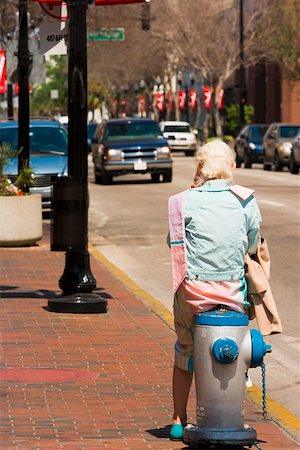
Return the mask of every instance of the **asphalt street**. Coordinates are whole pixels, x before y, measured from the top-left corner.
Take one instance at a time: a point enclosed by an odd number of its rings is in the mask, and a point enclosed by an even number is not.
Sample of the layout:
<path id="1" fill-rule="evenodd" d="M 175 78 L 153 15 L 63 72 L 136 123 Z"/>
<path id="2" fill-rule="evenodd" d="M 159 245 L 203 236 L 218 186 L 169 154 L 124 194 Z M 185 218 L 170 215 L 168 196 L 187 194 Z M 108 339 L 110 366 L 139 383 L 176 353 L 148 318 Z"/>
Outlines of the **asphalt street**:
<path id="1" fill-rule="evenodd" d="M 149 175 L 133 175 L 116 178 L 112 186 L 95 185 L 91 158 L 89 158 L 90 181 L 89 240 L 105 257 L 123 271 L 133 280 L 171 311 L 172 307 L 170 253 L 165 241 L 168 230 L 167 215 L 167 201 L 169 196 L 188 187 L 194 175 L 194 163 L 192 158 L 174 155 L 174 175 L 172 183 L 151 183 Z M 272 259 L 271 278 L 271 285 L 284 328 L 284 333 L 266 338 L 267 342 L 272 344 L 273 348 L 272 354 L 267 356 L 267 379 L 268 395 L 299 417 L 300 379 L 300 357 L 299 348 L 300 312 L 299 299 L 300 289 L 299 278 L 300 250 L 300 176 L 291 175 L 286 169 L 280 173 L 263 171 L 261 165 L 254 165 L 251 170 L 241 168 L 236 171 L 235 182 L 254 189 L 263 216 L 262 233 L 267 239 Z M 260 388 L 261 384 L 260 370 L 256 369 L 249 375 Z"/>

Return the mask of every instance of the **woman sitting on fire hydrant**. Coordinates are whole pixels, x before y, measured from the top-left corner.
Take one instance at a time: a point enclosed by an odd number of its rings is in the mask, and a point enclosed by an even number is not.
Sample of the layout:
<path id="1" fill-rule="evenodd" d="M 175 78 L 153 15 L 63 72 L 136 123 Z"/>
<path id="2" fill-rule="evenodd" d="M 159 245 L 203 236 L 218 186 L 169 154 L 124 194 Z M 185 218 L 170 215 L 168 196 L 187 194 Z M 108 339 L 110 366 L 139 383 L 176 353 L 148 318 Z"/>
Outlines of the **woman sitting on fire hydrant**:
<path id="1" fill-rule="evenodd" d="M 175 195 L 169 199 L 169 243 L 172 254 L 174 301 L 174 319 L 177 338 L 175 346 L 175 359 L 173 377 L 173 396 L 174 408 L 173 423 L 170 434 L 171 439 L 181 439 L 187 420 L 186 408 L 193 375 L 193 322 L 195 314 L 214 309 L 221 305 L 238 312 L 245 312 L 249 305 L 247 301 L 247 288 L 244 271 L 245 255 L 255 253 L 258 245 L 261 217 L 260 212 L 253 194 L 253 190 L 233 184 L 233 174 L 236 167 L 234 151 L 221 140 L 214 140 L 200 148 L 196 156 L 196 176 L 190 189 Z"/>

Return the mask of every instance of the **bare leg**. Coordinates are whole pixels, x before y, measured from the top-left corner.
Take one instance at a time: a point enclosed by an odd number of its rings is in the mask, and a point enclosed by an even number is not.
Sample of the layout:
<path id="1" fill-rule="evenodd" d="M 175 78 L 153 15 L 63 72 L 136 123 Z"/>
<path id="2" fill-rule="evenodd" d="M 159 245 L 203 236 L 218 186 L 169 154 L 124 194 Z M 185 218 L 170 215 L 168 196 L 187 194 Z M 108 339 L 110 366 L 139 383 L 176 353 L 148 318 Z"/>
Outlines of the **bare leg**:
<path id="1" fill-rule="evenodd" d="M 186 425 L 187 417 L 186 409 L 191 385 L 193 377 L 193 373 L 186 371 L 174 366 L 173 375 L 173 400 L 174 408 L 173 423 L 183 424 L 184 427 Z"/>

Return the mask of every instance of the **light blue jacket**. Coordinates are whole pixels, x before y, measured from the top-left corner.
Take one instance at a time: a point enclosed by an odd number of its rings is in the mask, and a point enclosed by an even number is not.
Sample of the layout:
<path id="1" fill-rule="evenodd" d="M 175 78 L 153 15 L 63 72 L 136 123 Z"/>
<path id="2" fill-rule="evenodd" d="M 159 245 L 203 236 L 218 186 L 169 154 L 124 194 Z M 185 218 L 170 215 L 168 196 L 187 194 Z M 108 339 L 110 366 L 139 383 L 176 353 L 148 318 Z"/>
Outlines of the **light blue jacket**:
<path id="1" fill-rule="evenodd" d="M 188 278 L 192 280 L 219 281 L 241 280 L 244 275 L 244 262 L 246 253 L 256 253 L 261 219 L 261 215 L 255 198 L 251 194 L 245 201 L 229 189 L 231 185 L 227 180 L 218 179 L 209 181 L 197 188 L 192 189 L 187 192 L 184 203 L 184 213 L 186 240 L 186 247 Z"/>

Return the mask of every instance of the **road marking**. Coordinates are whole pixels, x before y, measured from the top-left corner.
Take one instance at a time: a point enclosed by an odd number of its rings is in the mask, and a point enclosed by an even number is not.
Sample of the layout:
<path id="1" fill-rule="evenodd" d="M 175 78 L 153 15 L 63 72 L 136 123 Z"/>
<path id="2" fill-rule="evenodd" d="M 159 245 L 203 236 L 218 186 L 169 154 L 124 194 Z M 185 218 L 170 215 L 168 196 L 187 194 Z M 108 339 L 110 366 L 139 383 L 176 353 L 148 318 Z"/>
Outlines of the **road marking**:
<path id="1" fill-rule="evenodd" d="M 284 428 L 288 429 L 291 433 L 295 435 L 300 436 L 300 420 L 296 417 L 286 408 L 271 398 L 271 397 L 267 396 L 267 407 L 270 411 L 273 418 L 276 423 L 278 421 Z M 259 406 L 263 405 L 262 404 L 262 392 L 260 388 L 253 383 L 253 387 L 247 389 L 247 392 L 255 403 Z"/>
<path id="2" fill-rule="evenodd" d="M 285 207 L 288 205 L 285 205 L 285 204 L 274 201 L 268 200 L 261 200 L 257 199 L 259 204 L 264 204 L 277 207 Z"/>
<path id="3" fill-rule="evenodd" d="M 101 263 L 118 279 L 123 283 L 159 317 L 174 331 L 174 322 L 173 315 L 163 304 L 150 294 L 143 289 L 119 268 L 108 260 L 103 254 L 90 243 L 89 244 L 89 252 Z M 300 436 L 300 420 L 287 409 L 283 406 L 275 401 L 271 397 L 267 396 L 268 405 L 268 409 L 274 421 L 278 420 L 286 430 L 290 431 L 291 434 L 296 434 Z M 247 390 L 255 404 L 260 406 L 262 402 L 262 390 L 256 385 L 254 383 L 251 389 Z"/>

